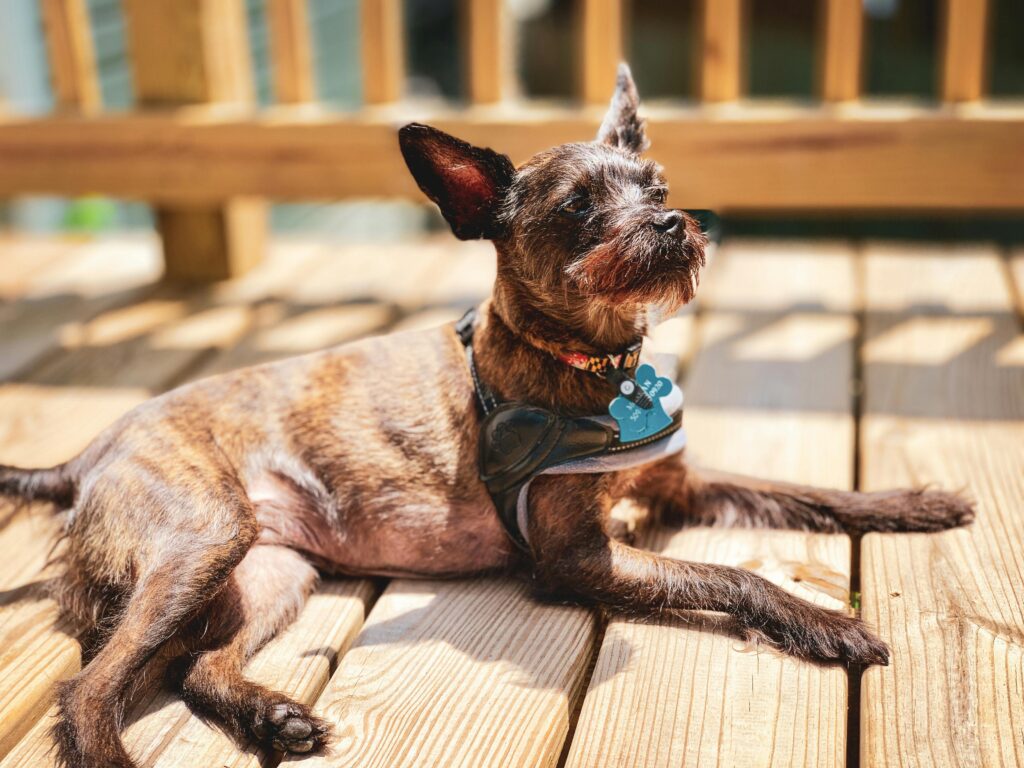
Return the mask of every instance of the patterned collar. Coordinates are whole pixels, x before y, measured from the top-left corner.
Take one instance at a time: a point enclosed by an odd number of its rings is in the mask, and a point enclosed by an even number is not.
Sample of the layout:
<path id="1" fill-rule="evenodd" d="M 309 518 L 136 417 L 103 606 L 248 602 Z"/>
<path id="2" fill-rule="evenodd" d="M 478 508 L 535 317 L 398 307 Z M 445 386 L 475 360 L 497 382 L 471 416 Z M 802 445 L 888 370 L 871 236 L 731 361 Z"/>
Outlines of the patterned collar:
<path id="1" fill-rule="evenodd" d="M 596 375 L 603 378 L 607 376 L 609 370 L 618 370 L 630 373 L 638 367 L 643 342 L 636 342 L 620 352 L 612 354 L 600 355 L 587 355 L 583 353 L 573 352 L 555 354 L 556 359 L 570 366 Z"/>

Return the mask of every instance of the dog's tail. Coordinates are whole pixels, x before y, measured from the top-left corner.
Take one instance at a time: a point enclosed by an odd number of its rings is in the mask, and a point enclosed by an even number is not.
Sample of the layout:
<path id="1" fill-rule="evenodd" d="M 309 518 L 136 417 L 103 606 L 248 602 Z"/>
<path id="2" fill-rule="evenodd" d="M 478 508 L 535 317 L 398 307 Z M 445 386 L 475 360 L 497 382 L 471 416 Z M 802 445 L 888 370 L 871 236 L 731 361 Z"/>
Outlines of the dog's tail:
<path id="1" fill-rule="evenodd" d="M 13 497 L 29 503 L 38 500 L 49 501 L 63 508 L 70 506 L 73 500 L 76 484 L 66 463 L 51 468 L 39 469 L 26 469 L 0 465 L 0 496 Z"/>

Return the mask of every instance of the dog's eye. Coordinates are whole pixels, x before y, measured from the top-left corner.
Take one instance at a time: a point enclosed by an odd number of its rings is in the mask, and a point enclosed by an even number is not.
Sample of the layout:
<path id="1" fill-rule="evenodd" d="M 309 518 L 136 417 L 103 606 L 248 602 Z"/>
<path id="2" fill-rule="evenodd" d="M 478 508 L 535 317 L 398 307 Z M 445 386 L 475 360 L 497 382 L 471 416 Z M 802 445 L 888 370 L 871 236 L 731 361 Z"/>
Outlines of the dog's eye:
<path id="1" fill-rule="evenodd" d="M 582 195 L 573 195 L 564 202 L 560 207 L 560 211 L 571 216 L 580 216 L 586 213 L 589 209 L 590 205 L 588 200 Z"/>
<path id="2" fill-rule="evenodd" d="M 666 203 L 668 191 L 666 187 L 660 186 L 652 188 L 649 192 L 649 196 L 650 200 L 658 205 Z"/>

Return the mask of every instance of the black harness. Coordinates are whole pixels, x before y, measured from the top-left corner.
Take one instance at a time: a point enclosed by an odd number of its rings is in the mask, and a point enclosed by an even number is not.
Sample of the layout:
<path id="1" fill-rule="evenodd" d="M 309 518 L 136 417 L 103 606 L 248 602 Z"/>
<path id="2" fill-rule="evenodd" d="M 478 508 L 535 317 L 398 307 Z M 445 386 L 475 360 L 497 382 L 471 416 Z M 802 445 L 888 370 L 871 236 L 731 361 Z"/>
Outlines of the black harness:
<path id="1" fill-rule="evenodd" d="M 635 450 L 666 438 L 679 430 L 682 423 L 682 411 L 676 413 L 671 424 L 659 432 L 644 439 L 625 443 L 620 442 L 618 429 L 597 417 L 564 417 L 541 407 L 520 403 L 499 401 L 478 374 L 473 357 L 473 337 L 478 319 L 478 311 L 474 307 L 456 323 L 455 330 L 464 346 L 481 416 L 479 465 L 480 477 L 486 486 L 509 537 L 522 552 L 531 553 L 525 531 L 521 530 L 519 508 L 521 494 L 532 479 L 546 470 L 578 460 Z"/>

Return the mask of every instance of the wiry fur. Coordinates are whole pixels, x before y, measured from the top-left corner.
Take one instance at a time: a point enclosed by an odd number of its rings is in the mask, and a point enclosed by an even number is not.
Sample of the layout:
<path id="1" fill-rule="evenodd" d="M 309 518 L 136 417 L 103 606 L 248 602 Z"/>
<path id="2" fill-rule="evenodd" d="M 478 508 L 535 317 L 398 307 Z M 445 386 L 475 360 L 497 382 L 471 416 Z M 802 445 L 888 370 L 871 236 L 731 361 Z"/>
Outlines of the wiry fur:
<path id="1" fill-rule="evenodd" d="M 61 554 L 65 571 L 55 593 L 64 609 L 82 622 L 91 644 L 89 664 L 59 689 L 56 737 L 60 762 L 76 768 L 129 768 L 134 765 L 118 737 L 127 694 L 156 655 L 172 658 L 171 679 L 191 706 L 241 739 L 254 738 L 280 750 L 303 753 L 323 748 L 329 728 L 303 705 L 244 678 L 245 660 L 293 619 L 315 583 L 316 573 L 463 576 L 486 571 L 528 570 L 545 595 L 596 602 L 635 613 L 706 610 L 730 613 L 740 630 L 809 660 L 885 664 L 888 650 L 859 620 L 812 605 L 743 569 L 682 562 L 632 548 L 610 536 L 609 510 L 616 499 L 633 496 L 671 522 L 762 526 L 820 531 L 937 530 L 971 521 L 971 506 L 957 496 L 935 491 L 897 491 L 869 496 L 701 472 L 676 459 L 629 472 L 541 477 L 531 487 L 528 562 L 511 546 L 477 473 L 478 415 L 462 347 L 448 327 L 363 341 L 299 358 L 199 381 L 143 404 L 108 429 L 76 460 L 53 470 L 0 469 L 0 492 L 70 508 Z M 656 165 L 636 155 L 646 143 L 632 80 L 625 69 L 598 142 L 555 147 L 514 170 L 507 158 L 421 125 L 401 130 L 401 147 L 412 172 L 461 237 L 490 237 L 498 251 L 498 275 L 474 342 L 478 370 L 501 398 L 541 405 L 568 415 L 600 413 L 611 396 L 606 382 L 556 361 L 552 351 L 608 352 L 635 342 L 645 333 L 652 308 L 678 305 L 693 297 L 705 244 L 692 218 L 664 207 L 664 182 Z"/>

